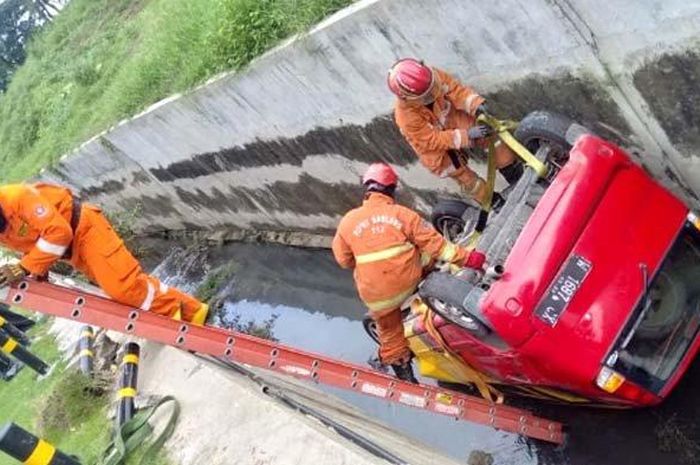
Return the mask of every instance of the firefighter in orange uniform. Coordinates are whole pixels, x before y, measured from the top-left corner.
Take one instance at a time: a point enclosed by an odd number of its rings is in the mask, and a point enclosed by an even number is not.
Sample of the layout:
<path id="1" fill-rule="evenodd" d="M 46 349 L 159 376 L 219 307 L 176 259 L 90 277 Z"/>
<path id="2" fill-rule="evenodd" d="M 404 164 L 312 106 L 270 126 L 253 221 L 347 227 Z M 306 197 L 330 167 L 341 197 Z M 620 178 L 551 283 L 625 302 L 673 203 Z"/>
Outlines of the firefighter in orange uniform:
<path id="1" fill-rule="evenodd" d="M 81 203 L 67 188 L 49 184 L 17 184 L 0 186 L 0 244 L 24 254 L 20 262 L 16 264 L 7 264 L 0 267 L 0 287 L 17 282 L 29 274 L 42 278 L 47 276 L 50 267 L 58 260 L 65 260 L 100 286 L 113 300 L 129 306 L 201 325 L 205 321 L 208 311 L 207 305 L 176 289 L 169 287 L 154 277 L 144 273 L 138 261 L 134 258 L 98 207 Z"/>
<path id="2" fill-rule="evenodd" d="M 342 218 L 332 244 L 332 248 L 336 261 L 344 268 L 354 268 L 354 277 L 359 295 L 369 310 L 372 317 L 376 322 L 380 341 L 379 358 L 382 364 L 390 365 L 400 379 L 416 382 L 410 362 L 412 356 L 404 333 L 400 305 L 414 292 L 422 276 L 424 262 L 422 257 L 440 260 L 477 269 L 483 269 L 485 258 L 481 252 L 470 252 L 449 242 L 415 212 L 394 202 L 394 193 L 398 180 L 396 172 L 387 164 L 378 163 L 370 166 L 362 179 L 366 193 L 362 206 L 350 211 Z"/>
<path id="3" fill-rule="evenodd" d="M 493 136 L 488 126 L 476 124 L 476 118 L 482 112 L 486 112 L 485 99 L 469 87 L 464 85 L 443 70 L 427 66 L 415 59 L 408 58 L 397 61 L 389 71 L 387 81 L 389 89 L 397 96 L 394 114 L 397 126 L 417 154 L 422 164 L 434 174 L 454 179 L 467 194 L 481 204 L 486 197 L 486 183 L 466 163 L 465 151 L 477 146 L 486 147 Z M 497 141 L 495 147 L 496 166 L 509 185 L 515 183 L 523 173 L 523 166 L 509 147 Z M 496 208 L 504 202 L 499 193 L 494 193 L 493 201 Z"/>

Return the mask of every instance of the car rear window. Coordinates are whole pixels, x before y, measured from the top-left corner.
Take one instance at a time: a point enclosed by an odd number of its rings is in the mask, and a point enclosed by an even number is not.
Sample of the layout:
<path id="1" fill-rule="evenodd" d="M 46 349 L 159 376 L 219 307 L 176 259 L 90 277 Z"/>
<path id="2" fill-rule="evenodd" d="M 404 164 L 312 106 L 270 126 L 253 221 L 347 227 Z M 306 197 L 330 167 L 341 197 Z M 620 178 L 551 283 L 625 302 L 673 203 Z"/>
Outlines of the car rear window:
<path id="1" fill-rule="evenodd" d="M 608 358 L 607 364 L 635 383 L 657 394 L 674 373 L 690 346 L 697 336 L 700 325 L 700 234 L 695 227 L 687 223 L 658 272 L 648 284 L 648 292 L 641 300 L 634 315 L 623 332 L 614 350 Z"/>

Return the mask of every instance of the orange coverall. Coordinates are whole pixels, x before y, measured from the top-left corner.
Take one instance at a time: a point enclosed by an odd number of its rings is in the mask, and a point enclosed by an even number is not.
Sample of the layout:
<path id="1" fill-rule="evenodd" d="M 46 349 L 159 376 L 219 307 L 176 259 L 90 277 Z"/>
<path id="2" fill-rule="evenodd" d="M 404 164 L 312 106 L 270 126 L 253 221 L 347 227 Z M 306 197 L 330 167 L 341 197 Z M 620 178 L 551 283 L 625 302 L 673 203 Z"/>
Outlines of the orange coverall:
<path id="1" fill-rule="evenodd" d="M 453 157 L 462 149 L 471 147 L 471 142 L 467 134 L 468 129 L 474 126 L 476 121 L 475 111 L 485 100 L 469 87 L 462 84 L 446 72 L 432 67 L 436 80 L 435 101 L 427 106 L 417 100 L 397 99 L 394 114 L 396 123 L 403 135 L 415 151 L 423 165 L 432 172 L 441 177 L 451 177 L 461 186 L 466 193 L 481 203 L 486 195 L 485 182 L 476 173 L 463 163 L 457 167 L 448 152 L 453 151 Z M 505 145 L 497 142 L 495 148 L 496 168 L 502 168 L 514 162 L 517 156 Z M 479 142 L 479 146 L 485 146 L 490 141 L 484 140 Z"/>
<path id="2" fill-rule="evenodd" d="M 354 276 L 359 296 L 368 308 L 372 317 L 376 321 L 380 340 L 380 360 L 386 364 L 400 363 L 410 358 L 411 353 L 404 334 L 400 305 L 414 292 L 421 278 L 424 264 L 423 258 L 438 259 L 454 263 L 464 263 L 470 252 L 449 242 L 415 212 L 398 204 L 390 197 L 380 193 L 372 192 L 365 199 L 361 207 L 351 210 L 342 218 L 332 244 L 332 248 L 335 258 L 342 268 L 354 268 Z"/>
<path id="3" fill-rule="evenodd" d="M 138 261 L 134 258 L 98 208 L 88 204 L 83 203 L 76 231 L 71 226 L 73 196 L 70 190 L 60 186 L 47 184 L 26 185 L 16 184 L 0 186 L 0 210 L 5 223 L 0 230 L 0 243 L 10 249 L 24 253 L 19 265 L 35 276 L 45 276 L 54 262 L 64 259 L 98 285 L 114 300 L 133 307 L 171 317 L 180 312 L 184 321 L 190 321 L 202 304 L 196 299 L 178 290 L 167 286 L 154 277 L 144 273 Z M 66 257 L 69 249 L 72 255 Z"/>

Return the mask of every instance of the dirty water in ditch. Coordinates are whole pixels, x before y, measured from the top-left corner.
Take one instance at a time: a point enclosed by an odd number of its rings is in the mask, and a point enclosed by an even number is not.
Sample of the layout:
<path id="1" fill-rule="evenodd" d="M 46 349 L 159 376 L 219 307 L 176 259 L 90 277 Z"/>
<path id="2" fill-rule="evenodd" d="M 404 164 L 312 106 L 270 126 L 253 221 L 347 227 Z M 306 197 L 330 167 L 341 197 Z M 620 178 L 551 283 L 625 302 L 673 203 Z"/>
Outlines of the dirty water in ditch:
<path id="1" fill-rule="evenodd" d="M 274 245 L 232 244 L 214 248 L 192 247 L 185 248 L 172 242 L 150 239 L 146 244 L 151 251 L 149 261 L 155 273 L 170 285 L 176 285 L 192 293 L 204 279 L 207 271 L 225 265 L 231 267 L 233 278 L 227 280 L 222 291 L 224 306 L 217 318 L 221 325 L 235 320 L 263 323 L 276 315 L 272 333 L 280 342 L 357 363 L 365 363 L 374 350 L 374 344 L 364 332 L 361 322 L 364 310 L 354 291 L 351 274 L 337 267 L 328 251 L 306 250 Z M 659 408 L 634 411 L 592 410 L 529 403 L 527 407 L 545 416 L 564 422 L 570 432 L 568 443 L 561 448 L 528 441 L 511 434 L 495 431 L 478 425 L 468 424 L 336 389 L 325 389 L 405 434 L 423 442 L 464 463 L 472 450 L 484 450 L 494 456 L 494 465 L 567 464 L 625 465 L 700 464 L 700 362 L 695 364 L 669 400 Z"/>

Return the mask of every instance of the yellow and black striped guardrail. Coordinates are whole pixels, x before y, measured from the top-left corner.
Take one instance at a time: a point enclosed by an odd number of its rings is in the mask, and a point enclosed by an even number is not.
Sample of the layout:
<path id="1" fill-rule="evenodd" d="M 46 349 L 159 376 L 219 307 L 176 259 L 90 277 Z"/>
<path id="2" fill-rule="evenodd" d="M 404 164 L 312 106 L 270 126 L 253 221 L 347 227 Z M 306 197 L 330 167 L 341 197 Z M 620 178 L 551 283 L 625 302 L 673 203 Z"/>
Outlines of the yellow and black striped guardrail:
<path id="1" fill-rule="evenodd" d="M 52 445 L 30 433 L 13 423 L 8 423 L 0 428 L 0 450 L 24 465 L 80 465 L 80 462 L 74 458 L 65 454 L 57 449 Z"/>
<path id="2" fill-rule="evenodd" d="M 23 332 L 7 320 L 2 316 L 0 314 L 0 330 L 4 331 L 11 337 L 16 340 L 20 343 L 25 346 L 29 344 L 29 340 L 25 333 Z"/>
<path id="3" fill-rule="evenodd" d="M 135 410 L 135 398 L 137 394 L 138 369 L 140 353 L 140 346 L 135 343 L 131 342 L 126 344 L 121 366 L 121 371 L 117 394 L 117 410 L 116 421 L 117 431 L 125 423 L 133 417 Z"/>
<path id="4" fill-rule="evenodd" d="M 93 343 L 95 335 L 91 326 L 87 325 L 81 329 L 81 334 L 78 342 L 79 360 L 79 366 L 81 373 L 91 378 L 93 373 L 94 360 Z"/>
<path id="5" fill-rule="evenodd" d="M 12 356 L 32 369 L 40 374 L 45 375 L 49 370 L 49 366 L 44 362 L 25 348 L 15 339 L 11 337 L 1 329 L 0 332 L 0 351 Z"/>

